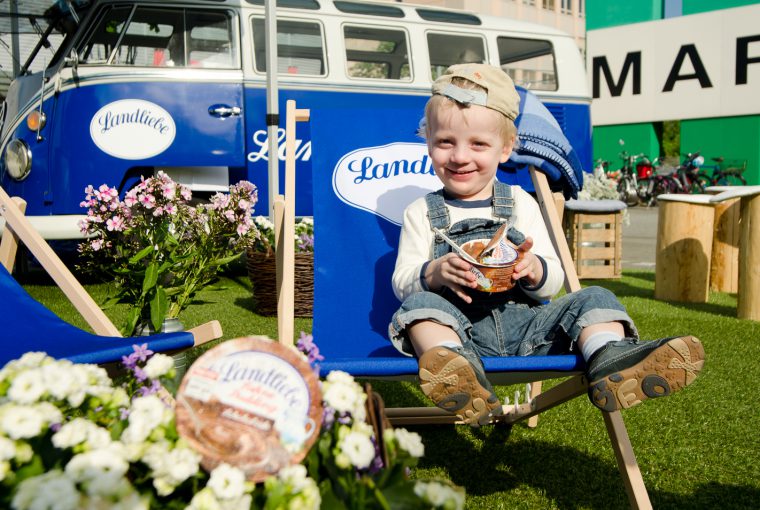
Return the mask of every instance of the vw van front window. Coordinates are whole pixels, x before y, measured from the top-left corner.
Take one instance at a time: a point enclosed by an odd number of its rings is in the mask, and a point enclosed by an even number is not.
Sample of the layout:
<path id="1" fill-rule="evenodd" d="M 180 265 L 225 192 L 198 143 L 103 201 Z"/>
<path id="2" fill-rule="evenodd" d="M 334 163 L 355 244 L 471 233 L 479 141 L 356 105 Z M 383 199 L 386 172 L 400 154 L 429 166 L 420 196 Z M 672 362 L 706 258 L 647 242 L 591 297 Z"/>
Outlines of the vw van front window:
<path id="1" fill-rule="evenodd" d="M 106 10 L 96 28 L 87 39 L 80 53 L 80 64 L 102 64 L 147 67 L 196 67 L 226 69 L 239 69 L 239 62 L 233 36 L 231 15 L 227 12 L 199 10 L 152 8 L 139 6 L 134 9 L 127 7 L 117 7 Z"/>

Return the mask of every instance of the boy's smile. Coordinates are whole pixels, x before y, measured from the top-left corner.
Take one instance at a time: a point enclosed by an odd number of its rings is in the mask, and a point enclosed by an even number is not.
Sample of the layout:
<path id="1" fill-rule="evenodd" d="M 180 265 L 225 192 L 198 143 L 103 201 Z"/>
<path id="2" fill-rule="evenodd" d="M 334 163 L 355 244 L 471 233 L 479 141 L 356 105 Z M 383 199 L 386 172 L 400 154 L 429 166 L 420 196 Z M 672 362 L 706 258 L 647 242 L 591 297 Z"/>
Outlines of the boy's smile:
<path id="1" fill-rule="evenodd" d="M 432 115 L 427 138 L 429 152 L 435 172 L 449 193 L 461 199 L 474 200 L 491 198 L 494 177 L 499 163 L 506 162 L 512 150 L 512 143 L 505 143 L 499 128 L 502 121 L 500 113 L 478 105 L 462 108 L 452 105 L 451 107 L 441 108 Z"/>

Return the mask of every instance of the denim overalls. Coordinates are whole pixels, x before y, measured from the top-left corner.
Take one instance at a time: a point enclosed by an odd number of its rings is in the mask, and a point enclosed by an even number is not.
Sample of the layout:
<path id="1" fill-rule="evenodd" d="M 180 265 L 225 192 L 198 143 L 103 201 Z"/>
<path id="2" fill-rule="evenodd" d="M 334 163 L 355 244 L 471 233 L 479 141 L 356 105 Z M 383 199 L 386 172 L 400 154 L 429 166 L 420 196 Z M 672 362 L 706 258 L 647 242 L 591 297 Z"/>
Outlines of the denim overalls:
<path id="1" fill-rule="evenodd" d="M 474 302 L 467 304 L 448 288 L 437 291 L 422 291 L 409 296 L 394 315 L 389 328 L 389 336 L 395 347 L 406 355 L 413 355 L 414 351 L 405 332 L 405 327 L 416 321 L 431 320 L 450 327 L 457 333 L 463 345 L 481 356 L 499 356 L 549 354 L 560 354 L 570 352 L 583 327 L 617 320 L 623 323 L 627 336 L 638 337 L 635 326 L 622 305 L 610 291 L 599 287 L 588 287 L 541 305 L 529 297 L 518 283 L 509 292 L 489 293 L 466 288 Z M 511 222 L 513 203 L 510 186 L 497 181 L 494 186 L 493 213 L 500 221 L 470 217 L 451 225 L 442 190 L 425 195 L 431 226 L 441 229 L 458 245 L 474 239 L 490 239 L 504 222 Z M 433 258 L 439 258 L 452 250 L 447 243 L 436 237 L 433 253 Z M 508 237 L 516 245 L 522 244 L 524 237 L 521 233 L 510 226 Z"/>

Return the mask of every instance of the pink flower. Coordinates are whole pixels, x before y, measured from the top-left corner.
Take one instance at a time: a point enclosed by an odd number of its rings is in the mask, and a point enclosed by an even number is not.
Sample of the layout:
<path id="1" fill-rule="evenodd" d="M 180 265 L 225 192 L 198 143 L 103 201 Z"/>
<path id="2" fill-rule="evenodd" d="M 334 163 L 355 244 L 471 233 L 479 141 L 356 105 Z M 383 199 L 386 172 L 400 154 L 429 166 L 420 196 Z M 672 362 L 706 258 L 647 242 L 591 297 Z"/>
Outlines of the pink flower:
<path id="1" fill-rule="evenodd" d="M 123 218 L 117 215 L 111 218 L 106 221 L 107 229 L 110 231 L 122 231 L 124 228 L 124 222 Z"/>
<path id="2" fill-rule="evenodd" d="M 230 210 L 226 210 L 224 213 L 224 215 L 227 219 L 228 221 L 233 222 L 236 220 L 235 214 L 234 211 Z"/>
<path id="3" fill-rule="evenodd" d="M 136 189 L 134 189 L 129 191 L 126 195 L 124 201 L 124 203 L 127 207 L 131 207 L 137 203 L 137 193 Z"/>
<path id="4" fill-rule="evenodd" d="M 248 209 L 250 206 L 251 205 L 249 201 L 242 199 L 238 202 L 238 207 L 242 210 L 248 210 Z"/>
<path id="5" fill-rule="evenodd" d="M 102 248 L 103 244 L 103 240 L 101 239 L 95 239 L 90 242 L 91 247 L 94 251 L 98 251 Z"/>
<path id="6" fill-rule="evenodd" d="M 184 200 L 188 201 L 191 200 L 192 196 L 190 189 L 185 186 L 181 186 L 180 190 L 180 194 Z"/>
<path id="7" fill-rule="evenodd" d="M 175 194 L 176 188 L 173 182 L 171 183 L 166 183 L 162 186 L 161 190 L 164 197 L 168 199 L 172 198 Z"/>
<path id="8" fill-rule="evenodd" d="M 143 194 L 139 196 L 139 200 L 142 205 L 147 209 L 152 209 L 155 205 L 156 200 L 154 196 L 149 194 Z"/>
<path id="9" fill-rule="evenodd" d="M 166 205 L 165 204 L 164 209 L 165 213 L 169 215 L 173 215 L 176 214 L 177 210 L 176 206 L 174 204 L 170 203 Z"/>
<path id="10" fill-rule="evenodd" d="M 153 215 L 154 217 L 158 217 L 163 215 L 164 213 L 164 208 L 160 206 L 154 210 Z"/>
<path id="11" fill-rule="evenodd" d="M 237 227 L 237 232 L 239 236 L 244 236 L 249 230 L 249 226 L 243 223 L 239 223 Z"/>

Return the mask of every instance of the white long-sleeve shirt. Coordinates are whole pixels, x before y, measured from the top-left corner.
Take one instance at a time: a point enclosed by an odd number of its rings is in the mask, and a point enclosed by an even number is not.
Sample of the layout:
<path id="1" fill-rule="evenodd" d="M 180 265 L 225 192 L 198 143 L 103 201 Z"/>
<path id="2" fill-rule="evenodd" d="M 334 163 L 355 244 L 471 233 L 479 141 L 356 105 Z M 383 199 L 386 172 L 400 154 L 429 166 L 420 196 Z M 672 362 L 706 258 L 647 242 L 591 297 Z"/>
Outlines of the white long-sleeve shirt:
<path id="1" fill-rule="evenodd" d="M 409 205 L 404 212 L 398 252 L 392 282 L 395 295 L 402 301 L 411 294 L 425 290 L 421 281 L 421 270 L 424 264 L 433 259 L 433 249 L 435 237 L 427 215 L 428 210 L 425 198 L 421 197 Z M 518 186 L 511 186 L 514 206 L 512 218 L 514 227 L 525 235 L 533 238 L 534 245 L 531 251 L 545 260 L 545 280 L 540 287 L 533 289 L 523 287 L 526 295 L 538 301 L 544 301 L 555 295 L 561 289 L 564 279 L 564 271 L 552 244 L 538 204 L 528 193 Z M 456 222 L 469 218 L 500 219 L 493 215 L 493 207 L 471 208 L 458 207 L 446 204 L 452 226 Z"/>

